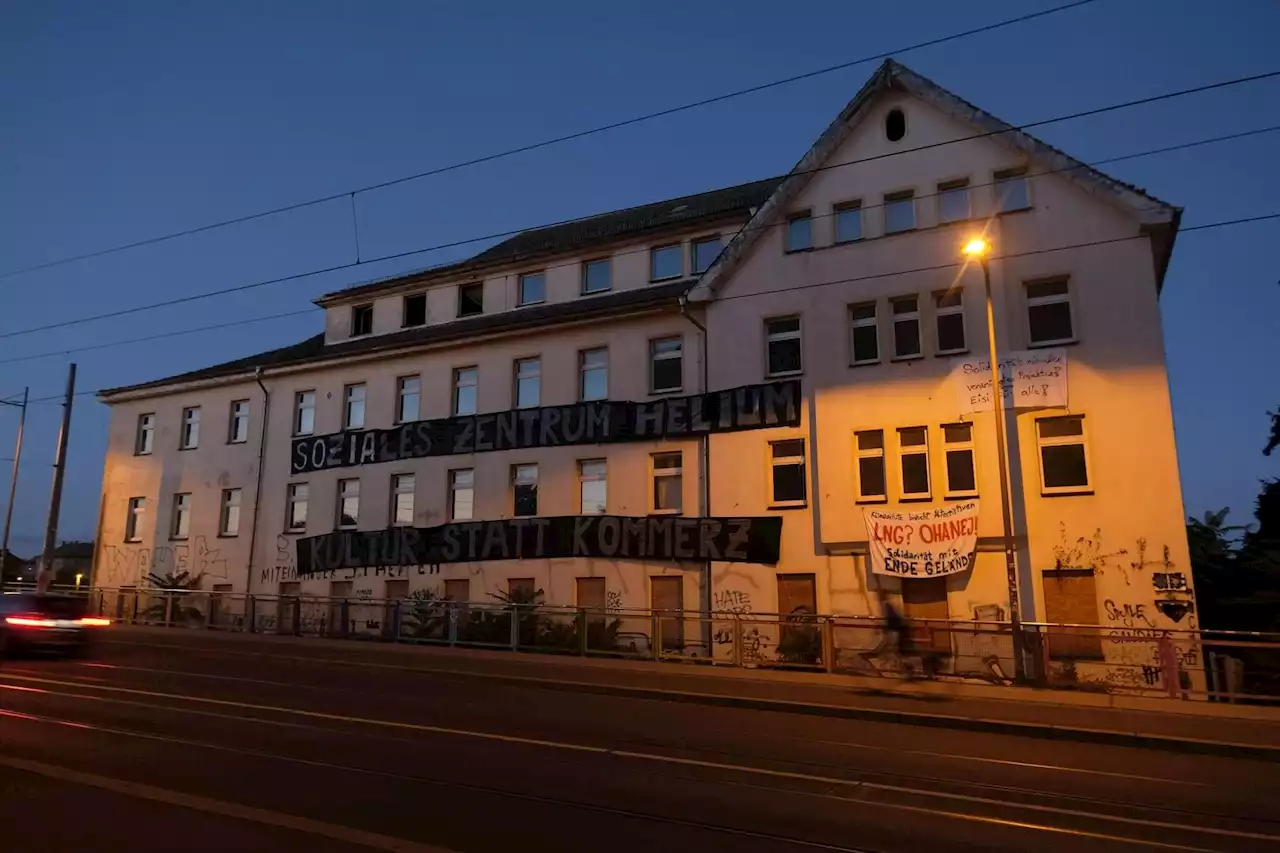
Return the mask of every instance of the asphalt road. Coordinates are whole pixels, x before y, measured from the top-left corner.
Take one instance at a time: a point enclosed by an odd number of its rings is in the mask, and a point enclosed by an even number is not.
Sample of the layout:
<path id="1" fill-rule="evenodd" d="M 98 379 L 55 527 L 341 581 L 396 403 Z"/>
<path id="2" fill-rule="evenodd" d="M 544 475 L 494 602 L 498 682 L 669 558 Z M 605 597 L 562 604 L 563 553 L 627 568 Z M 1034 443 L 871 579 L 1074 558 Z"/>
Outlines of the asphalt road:
<path id="1" fill-rule="evenodd" d="M 187 634 L 172 642 L 120 633 L 92 661 L 26 660 L 0 662 L 0 847 L 7 853 L 72 850 L 113 851 L 402 851 L 406 853 L 478 853 L 482 851 L 713 851 L 848 850 L 865 851 L 1280 850 L 1280 816 L 1274 808 L 1277 763 L 617 696 L 423 671 L 403 665 L 403 658 L 353 643 L 317 658 L 277 643 Z"/>

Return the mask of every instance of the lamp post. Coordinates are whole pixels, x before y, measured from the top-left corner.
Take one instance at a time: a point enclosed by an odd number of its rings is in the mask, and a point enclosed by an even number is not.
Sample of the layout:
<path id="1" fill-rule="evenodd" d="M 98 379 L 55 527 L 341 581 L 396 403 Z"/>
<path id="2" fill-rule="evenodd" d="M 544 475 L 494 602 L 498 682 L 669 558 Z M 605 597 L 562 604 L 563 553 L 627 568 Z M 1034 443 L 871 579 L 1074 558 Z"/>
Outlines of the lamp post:
<path id="1" fill-rule="evenodd" d="M 1018 577 L 1013 529 L 1009 479 L 1010 475 L 1003 396 L 998 358 L 990 275 L 988 260 L 991 245 L 981 238 L 974 238 L 964 246 L 963 252 L 969 259 L 978 261 L 983 273 L 991 384 L 992 410 L 995 422 L 1000 488 L 1003 538 L 1010 608 L 1010 618 L 1013 635 L 1013 651 L 1016 680 L 1023 680 L 1025 673 L 1018 587 Z"/>

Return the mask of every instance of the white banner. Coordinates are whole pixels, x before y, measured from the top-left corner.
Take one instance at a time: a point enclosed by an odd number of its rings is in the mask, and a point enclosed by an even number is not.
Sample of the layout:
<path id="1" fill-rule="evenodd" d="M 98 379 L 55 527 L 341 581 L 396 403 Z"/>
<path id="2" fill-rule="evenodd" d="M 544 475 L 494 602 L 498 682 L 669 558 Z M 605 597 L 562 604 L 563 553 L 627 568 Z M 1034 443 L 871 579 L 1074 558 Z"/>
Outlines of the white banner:
<path id="1" fill-rule="evenodd" d="M 1065 348 L 1053 348 L 1010 352 L 999 358 L 1001 382 L 1005 408 L 1067 407 L 1067 354 Z M 991 376 L 988 357 L 953 358 L 951 377 L 956 386 L 962 414 L 991 411 Z"/>
<path id="2" fill-rule="evenodd" d="M 971 568 L 976 547 L 979 504 L 975 501 L 929 509 L 902 511 L 865 508 L 864 515 L 869 538 L 871 567 L 875 573 L 905 577 L 928 577 L 958 573 Z"/>

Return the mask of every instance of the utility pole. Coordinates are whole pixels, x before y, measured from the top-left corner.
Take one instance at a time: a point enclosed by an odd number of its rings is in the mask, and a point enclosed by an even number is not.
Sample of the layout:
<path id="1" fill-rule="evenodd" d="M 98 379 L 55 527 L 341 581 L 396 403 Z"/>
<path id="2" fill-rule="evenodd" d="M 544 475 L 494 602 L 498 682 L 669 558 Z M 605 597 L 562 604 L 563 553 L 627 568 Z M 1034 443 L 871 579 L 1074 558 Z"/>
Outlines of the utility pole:
<path id="1" fill-rule="evenodd" d="M 21 405 L 8 400 L 0 400 L 3 404 L 19 407 L 20 415 L 17 433 L 16 445 L 14 454 L 10 488 L 3 533 L 3 539 L 0 543 L 0 585 L 3 585 L 3 575 L 4 569 L 8 562 L 11 525 L 19 472 L 26 412 L 28 403 L 29 388 L 24 388 Z"/>
<path id="2" fill-rule="evenodd" d="M 37 579 L 37 591 L 46 592 L 52 580 L 52 567 L 53 553 L 56 544 L 61 498 L 75 389 L 76 363 L 70 363 L 56 456 L 54 477 L 40 569 Z"/>

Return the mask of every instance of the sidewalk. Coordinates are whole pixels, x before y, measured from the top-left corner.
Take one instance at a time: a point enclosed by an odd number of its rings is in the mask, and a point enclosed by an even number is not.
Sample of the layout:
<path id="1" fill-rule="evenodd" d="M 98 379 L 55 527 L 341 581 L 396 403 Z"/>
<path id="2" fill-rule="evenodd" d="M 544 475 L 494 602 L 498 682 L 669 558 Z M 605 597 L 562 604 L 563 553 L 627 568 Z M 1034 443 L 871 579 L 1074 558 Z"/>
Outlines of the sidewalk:
<path id="1" fill-rule="evenodd" d="M 367 667 L 395 667 L 450 676 L 495 679 L 552 689 L 908 724 L 1280 761 L 1280 708 L 951 682 L 907 682 L 895 679 L 596 658 L 256 634 L 116 626 L 108 643 L 210 648 L 244 654 L 260 653 Z"/>

